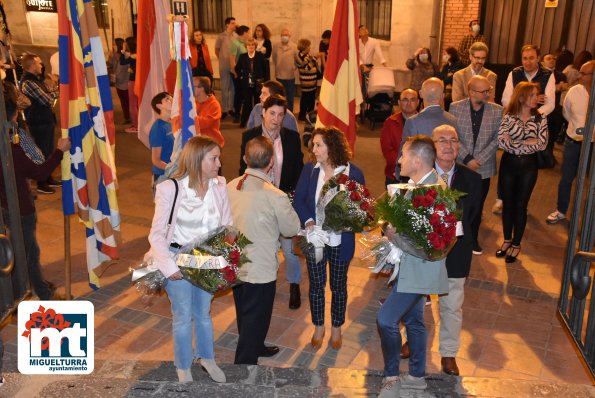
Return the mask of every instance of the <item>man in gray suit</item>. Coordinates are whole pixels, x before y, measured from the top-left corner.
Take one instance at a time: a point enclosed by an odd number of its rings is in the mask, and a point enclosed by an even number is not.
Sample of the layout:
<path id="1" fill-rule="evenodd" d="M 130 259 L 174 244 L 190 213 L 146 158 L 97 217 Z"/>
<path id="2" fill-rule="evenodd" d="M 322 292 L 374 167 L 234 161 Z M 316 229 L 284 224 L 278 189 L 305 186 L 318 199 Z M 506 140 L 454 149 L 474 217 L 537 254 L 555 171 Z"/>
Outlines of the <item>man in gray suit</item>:
<path id="1" fill-rule="evenodd" d="M 444 84 L 440 79 L 432 77 L 423 82 L 420 94 L 424 104 L 424 109 L 419 113 L 407 119 L 404 126 L 400 149 L 400 154 L 405 143 L 408 138 L 416 135 L 422 135 L 430 137 L 434 128 L 445 124 L 453 126 L 457 130 L 456 117 L 443 110 L 444 90 Z M 395 174 L 398 180 L 401 176 L 400 167 L 397 163 Z M 403 176 L 408 176 L 404 173 Z"/>
<path id="2" fill-rule="evenodd" d="M 399 397 L 399 388 L 425 389 L 427 385 L 425 377 L 427 339 L 423 315 L 426 294 L 446 294 L 449 288 L 445 260 L 429 261 L 403 252 L 396 283 L 380 309 L 377 318 L 384 360 L 384 379 L 379 397 Z M 433 140 L 425 135 L 416 135 L 408 139 L 402 149 L 402 155 L 399 161 L 403 174 L 409 175 L 411 184 L 439 184 L 446 187 L 446 183 L 439 177 L 434 168 L 436 152 Z M 399 378 L 399 359 L 402 343 L 398 324 L 401 320 L 405 324 L 410 349 L 409 374 Z M 390 226 L 387 230 L 387 236 L 395 232 Z"/>
<path id="3" fill-rule="evenodd" d="M 469 97 L 468 84 L 469 80 L 474 76 L 482 76 L 488 79 L 491 86 L 489 94 L 489 102 L 495 102 L 495 88 L 497 79 L 497 75 L 490 70 L 484 67 L 489 51 L 487 46 L 481 42 L 475 42 L 469 49 L 469 58 L 471 62 L 467 67 L 456 72 L 453 76 L 452 102 L 461 100 Z"/>
<path id="4" fill-rule="evenodd" d="M 478 233 L 482 217 L 483 206 L 489 190 L 491 177 L 496 175 L 496 154 L 498 147 L 497 137 L 503 111 L 501 106 L 488 101 L 492 88 L 488 79 L 480 75 L 471 77 L 468 83 L 469 98 L 452 103 L 449 112 L 456 117 L 460 144 L 458 160 L 482 176 L 482 187 L 481 204 L 476 216 L 471 222 L 471 233 L 473 237 L 473 253 L 477 255 L 482 254 L 482 249 L 478 242 Z"/>

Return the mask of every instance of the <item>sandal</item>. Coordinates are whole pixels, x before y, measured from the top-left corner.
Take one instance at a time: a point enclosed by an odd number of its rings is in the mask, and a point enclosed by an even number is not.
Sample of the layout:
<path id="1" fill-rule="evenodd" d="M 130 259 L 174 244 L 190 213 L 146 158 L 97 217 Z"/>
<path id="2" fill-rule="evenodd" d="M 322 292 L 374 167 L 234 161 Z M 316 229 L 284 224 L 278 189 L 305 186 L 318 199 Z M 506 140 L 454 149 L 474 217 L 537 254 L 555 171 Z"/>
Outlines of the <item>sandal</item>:
<path id="1" fill-rule="evenodd" d="M 506 255 L 505 262 L 508 263 L 514 263 L 516 260 L 518 255 L 520 254 L 521 247 L 519 244 L 518 246 L 512 245 L 508 250 Z"/>
<path id="2" fill-rule="evenodd" d="M 508 251 L 512 245 L 512 240 L 504 240 L 499 250 L 495 254 L 497 258 L 501 258 L 506 256 Z"/>

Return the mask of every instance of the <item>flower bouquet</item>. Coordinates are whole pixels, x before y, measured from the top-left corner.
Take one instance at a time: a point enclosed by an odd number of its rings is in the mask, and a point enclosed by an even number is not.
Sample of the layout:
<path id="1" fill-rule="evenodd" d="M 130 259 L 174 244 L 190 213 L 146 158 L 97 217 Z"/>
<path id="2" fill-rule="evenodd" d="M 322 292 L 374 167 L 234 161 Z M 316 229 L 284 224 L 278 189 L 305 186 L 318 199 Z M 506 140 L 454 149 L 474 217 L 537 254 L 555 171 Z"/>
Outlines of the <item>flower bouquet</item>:
<path id="1" fill-rule="evenodd" d="M 222 226 L 210 232 L 181 247 L 175 255 L 175 260 L 184 278 L 196 286 L 208 292 L 213 293 L 226 290 L 242 282 L 238 277 L 240 267 L 249 261 L 245 253 L 245 247 L 251 243 L 246 237 L 235 228 L 228 226 Z M 138 290 L 144 294 L 160 294 L 163 290 L 166 279 L 149 257 L 144 263 L 145 267 L 133 271 L 132 281 L 136 284 Z"/>
<path id="2" fill-rule="evenodd" d="M 321 189 L 316 211 L 316 224 L 313 229 L 299 231 L 297 243 L 302 252 L 306 257 L 314 255 L 317 262 L 322 258 L 322 250 L 329 240 L 329 232 L 339 233 L 344 231 L 361 232 L 373 225 L 375 219 L 374 215 L 373 200 L 367 187 L 349 178 L 346 174 L 341 173 L 329 179 Z"/>
<path id="3" fill-rule="evenodd" d="M 464 193 L 437 185 L 419 185 L 405 187 L 409 193 L 403 194 L 386 195 L 378 200 L 375 207 L 378 217 L 392 225 L 396 229 L 396 234 L 387 234 L 392 242 L 405 253 L 431 261 L 436 261 L 444 258 L 457 241 L 457 224 L 461 217 L 461 212 L 457 209 L 456 202 Z"/>
<path id="4" fill-rule="evenodd" d="M 320 193 L 320 197 L 317 206 L 317 225 L 321 225 L 323 230 L 337 232 L 351 231 L 352 232 L 361 232 L 366 228 L 371 226 L 374 221 L 374 213 L 373 200 L 367 187 L 351 179 L 346 174 L 338 174 L 327 181 L 323 186 Z"/>

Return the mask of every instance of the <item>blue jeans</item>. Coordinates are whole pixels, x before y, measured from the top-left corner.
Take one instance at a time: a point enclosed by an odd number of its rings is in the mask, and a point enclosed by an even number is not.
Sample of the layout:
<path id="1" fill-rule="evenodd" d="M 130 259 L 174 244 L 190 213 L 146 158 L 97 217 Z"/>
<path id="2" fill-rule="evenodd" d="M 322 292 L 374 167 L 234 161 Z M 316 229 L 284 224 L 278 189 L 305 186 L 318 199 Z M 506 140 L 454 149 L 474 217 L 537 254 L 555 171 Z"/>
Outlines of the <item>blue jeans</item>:
<path id="1" fill-rule="evenodd" d="M 425 295 L 410 293 L 397 292 L 398 276 L 397 281 L 394 285 L 390 294 L 380 308 L 377 318 L 377 322 L 380 333 L 382 350 L 384 359 L 384 377 L 399 376 L 400 351 L 402 346 L 402 340 L 399 328 L 399 322 L 404 321 L 411 354 L 409 361 L 409 372 L 412 376 L 421 377 L 425 376 L 426 360 L 426 331 L 423 318 L 425 299 Z"/>
<path id="2" fill-rule="evenodd" d="M 283 86 L 284 87 L 288 106 L 287 105 L 287 109 L 293 112 L 294 104 L 294 100 L 296 89 L 295 79 L 290 79 L 286 80 L 282 79 L 277 79 Z"/>
<path id="3" fill-rule="evenodd" d="M 292 238 L 279 237 L 280 242 L 285 261 L 286 273 L 286 278 L 289 283 L 293 283 L 298 284 L 301 282 L 301 264 L 298 256 L 295 255 L 293 251 L 293 244 Z"/>
<path id="4" fill-rule="evenodd" d="M 562 213 L 566 213 L 568 209 L 570 201 L 571 191 L 573 181 L 576 177 L 580 155 L 581 143 L 572 140 L 566 137 L 563 153 L 563 159 L 561 167 L 561 176 L 558 188 L 557 210 Z"/>
<path id="5" fill-rule="evenodd" d="M 171 304 L 174 345 L 174 365 L 179 369 L 191 369 L 193 358 L 214 359 L 214 348 L 213 325 L 210 315 L 210 308 L 213 295 L 193 285 L 185 280 L 167 280 L 165 288 Z M 193 353 L 192 334 L 194 320 L 194 335 L 196 347 Z"/>

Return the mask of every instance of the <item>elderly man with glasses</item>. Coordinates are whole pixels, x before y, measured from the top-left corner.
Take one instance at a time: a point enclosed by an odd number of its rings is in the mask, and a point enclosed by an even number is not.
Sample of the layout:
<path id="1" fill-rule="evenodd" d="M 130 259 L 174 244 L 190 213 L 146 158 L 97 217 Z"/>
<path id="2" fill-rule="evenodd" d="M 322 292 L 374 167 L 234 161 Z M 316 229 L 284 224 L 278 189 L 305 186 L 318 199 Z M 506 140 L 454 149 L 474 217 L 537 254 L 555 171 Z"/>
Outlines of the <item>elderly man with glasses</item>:
<path id="1" fill-rule="evenodd" d="M 492 87 L 488 79 L 480 75 L 471 77 L 468 83 L 469 98 L 452 103 L 449 112 L 456 117 L 460 142 L 458 161 L 480 174 L 482 178 L 482 186 L 481 203 L 476 216 L 471 222 L 471 234 L 473 238 L 473 254 L 482 255 L 482 249 L 478 242 L 478 233 L 481 222 L 484 203 L 490 187 L 490 178 L 496 175 L 496 153 L 498 148 L 497 135 L 502 117 L 503 108 L 499 105 L 488 101 Z"/>

